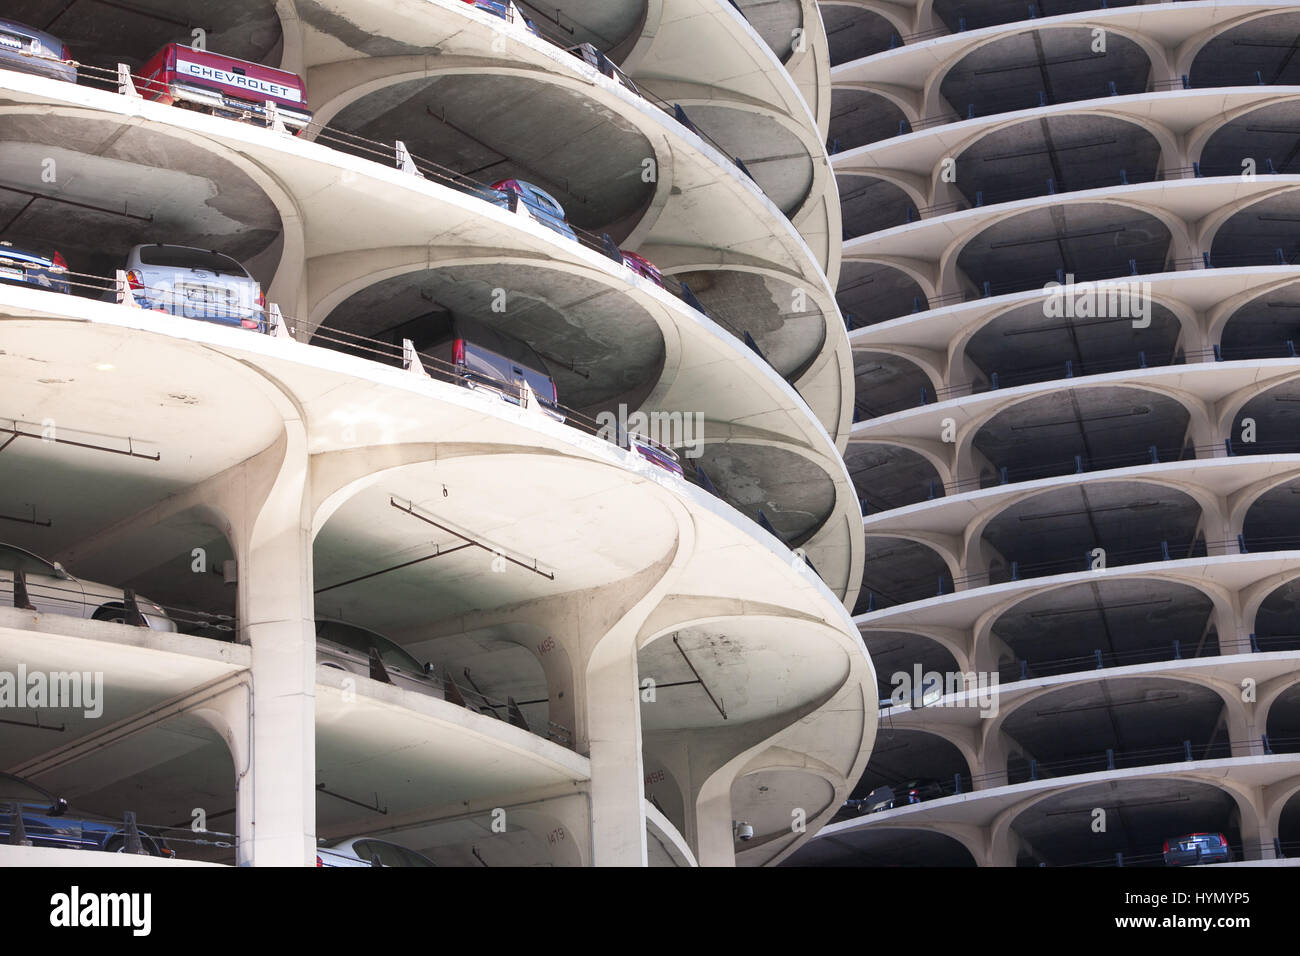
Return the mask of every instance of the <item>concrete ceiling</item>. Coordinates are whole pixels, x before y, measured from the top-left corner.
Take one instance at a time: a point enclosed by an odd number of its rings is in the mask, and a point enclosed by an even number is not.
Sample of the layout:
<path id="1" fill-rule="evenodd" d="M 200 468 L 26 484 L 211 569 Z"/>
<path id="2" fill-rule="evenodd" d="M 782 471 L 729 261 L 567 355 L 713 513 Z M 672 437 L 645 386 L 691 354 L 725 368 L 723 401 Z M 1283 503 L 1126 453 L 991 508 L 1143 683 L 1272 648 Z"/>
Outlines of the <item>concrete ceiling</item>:
<path id="1" fill-rule="evenodd" d="M 789 770 L 766 770 L 737 777 L 731 788 L 732 817 L 754 826 L 754 845 L 766 838 L 789 836 L 797 819 L 794 811 L 802 811 L 805 819 L 811 819 L 826 809 L 834 798 L 834 789 L 829 781 L 812 773 Z M 748 844 L 737 842 L 737 850 L 744 850 Z"/>
<path id="2" fill-rule="evenodd" d="M 1296 412 L 1300 405 L 1300 381 L 1293 380 L 1273 387 L 1253 398 L 1237 413 L 1231 433 L 1238 438 L 1242 437 L 1245 419 L 1255 419 L 1255 439 L 1253 443 L 1237 440 L 1233 446 L 1235 454 L 1268 454 L 1291 453 L 1300 448 L 1300 436 L 1295 428 Z"/>
<path id="3" fill-rule="evenodd" d="M 541 186 L 561 203 L 571 224 L 597 233 L 609 230 L 617 242 L 630 232 L 635 217 L 650 203 L 656 184 L 643 182 L 643 159 L 656 156 L 649 142 L 626 118 L 577 92 L 515 75 L 471 74 L 437 75 L 406 81 L 365 95 L 332 118 L 329 125 L 380 142 L 402 141 L 418 156 L 484 184 L 515 177 Z"/>
<path id="4" fill-rule="evenodd" d="M 1093 389 L 1064 389 L 1014 405 L 993 417 L 975 433 L 974 447 L 987 458 L 993 469 L 987 476 L 987 483 L 998 483 L 997 469 L 1006 467 L 1010 481 L 1075 472 L 1074 456 L 1082 456 L 1085 470 L 1150 462 L 1149 446 L 1157 446 L 1161 461 L 1178 460 L 1190 415 L 1178 401 L 1152 392 L 1119 387 Z"/>
<path id="5" fill-rule="evenodd" d="M 1118 663 L 1136 663 L 1148 659 L 1173 658 L 1172 642 L 1179 641 L 1185 656 L 1194 656 L 1211 620 L 1212 602 L 1203 592 L 1185 585 L 1156 580 L 1111 580 L 1076 584 L 1028 598 L 1001 614 L 993 626 L 993 633 L 1010 647 L 1017 659 L 1028 659 L 1033 675 L 1078 670 L 1078 660 L 1099 651 L 1125 655 Z M 1051 661 L 1063 661 L 1058 667 L 1049 666 Z M 1209 643 L 1218 645 L 1212 635 Z"/>
<path id="6" fill-rule="evenodd" d="M 907 223 L 909 214 L 912 222 L 920 219 L 916 206 L 906 192 L 893 183 L 871 177 L 842 174 L 836 178 L 841 202 L 841 212 L 845 240 Z"/>
<path id="7" fill-rule="evenodd" d="M 784 281 L 755 273 L 721 270 L 675 273 L 673 277 L 685 282 L 702 303 L 713 320 L 739 337 L 749 333 L 773 368 L 784 378 L 793 379 L 821 351 L 826 335 L 826 317 L 806 292 Z"/>
<path id="8" fill-rule="evenodd" d="M 254 386 L 255 374 L 212 352 L 196 351 L 162 337 L 141 338 L 124 330 L 81 324 L 22 323 L 6 322 L 5 347 L 0 357 L 0 379 L 6 382 L 2 417 L 27 422 L 23 429 L 40 435 L 47 421 L 57 442 L 20 438 L 3 451 L 0 463 L 6 478 L 0 485 L 0 513 L 52 521 L 50 528 L 4 522 L 6 539 L 47 555 L 57 554 L 87 536 L 173 493 L 218 473 L 269 446 L 282 429 L 282 418 Z M 157 461 L 64 444 L 64 440 L 161 457 Z M 123 567 L 120 554 L 106 569 Z M 206 442 L 194 443 L 195 433 L 206 435 Z M 82 573 L 97 573 L 94 565 Z"/>
<path id="9" fill-rule="evenodd" d="M 889 21 L 875 12 L 853 5 L 834 3 L 821 3 L 820 7 L 829 45 L 831 66 L 836 66 L 846 62 L 889 49 L 891 40 L 896 31 Z"/>
<path id="10" fill-rule="evenodd" d="M 939 593 L 939 581 L 943 579 L 945 593 L 951 593 L 953 586 L 950 572 L 940 556 L 931 548 L 921 543 L 895 538 L 869 536 L 866 541 L 867 552 L 863 576 L 862 591 L 854 610 L 854 615 L 867 612 L 869 597 L 873 595 L 875 609 L 935 596 Z"/>
<path id="11" fill-rule="evenodd" d="M 1097 547 L 1105 550 L 1107 567 L 1161 560 L 1161 541 L 1167 542 L 1172 557 L 1184 557 L 1193 540 L 1201 514 L 1194 500 L 1181 492 L 1133 481 L 1095 482 L 1042 493 L 1008 507 L 989 523 L 982 536 L 1007 562 L 1018 561 L 1023 575 L 1087 570 L 1086 557 Z"/>
<path id="12" fill-rule="evenodd" d="M 862 635 L 876 671 L 879 700 L 887 700 L 898 687 L 915 686 L 913 668 L 919 664 L 923 674 L 933 671 L 941 673 L 954 672 L 957 668 L 956 660 L 948 649 L 927 636 L 898 631 L 881 631 L 863 630 Z M 895 678 L 895 674 L 906 674 L 912 685 L 906 685 Z"/>
<path id="13" fill-rule="evenodd" d="M 1247 86 L 1259 83 L 1256 73 L 1260 73 L 1264 84 L 1289 85 L 1300 83 L 1300 61 L 1296 60 L 1294 39 L 1300 32 L 1300 13 L 1286 12 L 1255 19 L 1234 28 L 1218 33 L 1198 51 L 1190 70 L 1190 82 L 1193 87 Z"/>
<path id="14" fill-rule="evenodd" d="M 847 659 L 828 652 L 827 638 L 818 630 L 789 621 L 753 617 L 734 619 L 712 625 L 685 628 L 659 638 L 638 652 L 638 677 L 655 680 L 655 701 L 640 704 L 643 733 L 729 727 L 794 711 L 830 693 L 846 676 Z M 713 700 L 727 713 L 724 719 Z"/>
<path id="15" fill-rule="evenodd" d="M 1203 175 L 1241 175 L 1245 158 L 1254 158 L 1257 172 L 1266 172 L 1269 160 L 1277 172 L 1295 174 L 1300 166 L 1300 101 L 1286 100 L 1264 105 L 1236 116 L 1225 123 L 1211 135 L 1202 149 L 1200 159 Z"/>
<path id="16" fill-rule="evenodd" d="M 916 281 L 898 269 L 870 262 L 844 260 L 836 293 L 836 300 L 847 321 L 855 328 L 882 322 L 889 319 L 911 314 L 918 298 L 922 309 L 928 307 L 926 296 Z"/>
<path id="17" fill-rule="evenodd" d="M 160 242 L 219 250 L 245 263 L 264 284 L 270 281 L 282 226 L 274 205 L 245 173 L 207 148 L 145 128 L 81 117 L 13 115 L 0 126 L 0 231 L 7 239 L 27 238 L 54 245 L 64 254 L 73 270 L 109 277 L 124 264 L 128 250 L 137 243 Z M 271 249 L 272 261 L 260 264 L 249 261 Z M 103 288 L 75 290 L 80 294 L 98 297 Z M 39 172 L 51 168 L 55 182 L 45 182 Z"/>
<path id="18" fill-rule="evenodd" d="M 795 31 L 803 26 L 803 12 L 800 0 L 735 0 L 735 5 L 749 23 L 783 63 L 792 55 Z"/>
<path id="19" fill-rule="evenodd" d="M 876 788 L 883 785 L 897 786 L 915 780 L 938 782 L 949 793 L 953 791 L 956 773 L 968 777 L 969 769 L 959 750 L 951 743 L 937 735 L 920 731 L 894 729 L 884 717 L 868 766 L 852 791 L 852 799 L 863 799 Z M 965 780 L 963 786 L 969 789 L 969 781 Z"/>
<path id="20" fill-rule="evenodd" d="M 1171 363 L 1182 328 L 1177 318 L 1167 307 L 1151 302 L 1150 324 L 1139 329 L 1130 318 L 1046 318 L 1042 302 L 1034 302 L 1006 312 L 982 327 L 970 340 L 964 351 L 989 380 L 997 372 L 1000 387 L 1102 372 L 1142 367 L 1144 358 L 1147 367 Z"/>
<path id="21" fill-rule="evenodd" d="M 1114 82 L 1119 96 L 1144 92 L 1150 67 L 1144 51 L 1134 42 L 1113 32 L 1108 34 L 1104 53 L 1092 53 L 1093 37 L 1091 27 L 1028 31 L 996 40 L 973 51 L 951 68 L 940 83 L 941 94 L 955 112 L 964 118 L 973 103 L 976 117 L 1038 106 L 1040 92 L 1045 93 L 1047 104 L 1110 96 L 1109 82 Z"/>
<path id="22" fill-rule="evenodd" d="M 935 0 L 934 13 L 948 28 L 949 32 L 960 32 L 962 19 L 966 30 L 974 30 L 1001 24 L 1018 22 L 1029 19 L 1028 4 L 1023 0 Z M 1036 0 L 1034 7 L 1037 17 L 1049 17 L 1095 9 L 1099 5 L 1098 0 Z M 1123 7 L 1137 4 L 1141 0 L 1107 0 L 1106 7 Z"/>
<path id="23" fill-rule="evenodd" d="M 814 461 L 782 448 L 755 444 L 728 443 L 706 445 L 696 464 L 703 467 L 709 478 L 729 503 L 757 522 L 760 509 L 784 542 L 793 546 L 799 544 L 823 524 L 830 515 L 835 504 L 835 492 L 833 482 Z"/>
<path id="24" fill-rule="evenodd" d="M 1235 310 L 1224 326 L 1221 342 L 1222 353 L 1226 359 L 1272 356 L 1290 354 L 1285 343 L 1300 341 L 1300 284 L 1290 284 L 1272 290 L 1246 303 Z"/>
<path id="25" fill-rule="evenodd" d="M 808 197 L 813 183 L 813 158 L 797 135 L 785 127 L 774 122 L 763 121 L 753 113 L 728 107 L 699 104 L 691 106 L 688 112 L 691 122 L 708 134 L 709 139 L 718 144 L 728 157 L 740 158 L 750 174 L 767 196 L 782 212 L 789 214 L 800 208 Z"/>
<path id="26" fill-rule="evenodd" d="M 845 453 L 845 461 L 860 499 L 866 503 L 866 512 L 871 513 L 917 503 L 928 498 L 931 482 L 935 484 L 935 495 L 940 498 L 945 492 L 939 484 L 937 471 L 929 461 L 914 451 L 894 445 L 867 443 L 851 443 Z"/>
<path id="27" fill-rule="evenodd" d="M 458 316 L 470 318 L 530 345 L 547 362 L 562 404 L 584 410 L 616 406 L 621 400 L 634 408 L 658 379 L 664 364 L 664 334 L 649 314 L 615 289 L 578 275 L 535 266 L 485 263 L 411 272 L 377 282 L 350 297 L 325 317 L 324 326 L 373 337 L 441 307 Z M 504 312 L 494 307 L 504 301 Z M 317 344 L 339 347 L 323 340 Z M 495 292 L 503 289 L 504 300 Z"/>
<path id="28" fill-rule="evenodd" d="M 1285 264 L 1293 264 L 1300 260 L 1300 244 L 1296 237 L 1296 225 L 1300 220 L 1300 191 L 1291 191 L 1267 197 L 1234 214 L 1215 231 L 1211 252 L 1212 261 L 1218 266 L 1241 265 L 1270 265 L 1279 264 L 1276 254 L 1280 248 Z"/>
<path id="29" fill-rule="evenodd" d="M 401 468 L 352 497 L 330 519 L 315 539 L 314 558 L 318 608 L 385 633 L 404 630 L 408 643 L 418 637 L 418 625 L 466 613 L 611 583 L 651 565 L 671 550 L 677 526 L 663 507 L 620 473 L 540 454 L 472 456 Z M 411 502 L 423 514 L 490 547 L 555 575 L 554 581 L 505 561 L 505 571 L 493 572 L 493 551 L 470 548 L 344 587 L 330 586 L 465 542 L 391 506 L 392 498 Z M 517 475 L 526 469 L 530 480 L 522 484 Z M 626 516 L 637 516 L 630 526 Z"/>
<path id="30" fill-rule="evenodd" d="M 844 832 L 810 841 L 793 854 L 783 865 L 790 867 L 891 867 L 906 866 L 975 867 L 975 862 L 969 852 L 957 841 L 943 834 L 922 829 L 909 829 L 898 827 L 876 827 Z"/>
<path id="31" fill-rule="evenodd" d="M 70 46 L 74 57 L 81 62 L 111 69 L 121 60 L 137 67 L 168 42 L 193 43 L 193 29 L 204 29 L 208 50 L 257 62 L 277 64 L 281 37 L 280 23 L 273 0 L 225 0 L 217 5 L 208 0 L 134 0 L 124 3 L 95 0 L 9 0 L 5 7 L 5 16 L 54 34 Z"/>
<path id="32" fill-rule="evenodd" d="M 1254 629 L 1262 650 L 1291 650 L 1300 649 L 1300 605 L 1300 580 L 1293 580 L 1279 586 L 1264 599 L 1256 615 Z"/>
<path id="33" fill-rule="evenodd" d="M 1230 824 L 1236 804 L 1227 793 L 1209 784 L 1175 779 L 1124 779 L 1071 790 L 1049 796 L 1018 815 L 1011 826 L 1035 850 L 1035 858 L 1056 867 L 1088 863 L 1113 865 L 1117 851 L 1126 855 L 1126 865 L 1161 865 L 1162 840 L 1191 832 L 1225 832 L 1233 843 L 1240 837 Z M 1106 811 L 1106 828 L 1099 832 L 1091 825 L 1096 807 Z"/>
<path id="34" fill-rule="evenodd" d="M 832 102 L 827 143 L 838 143 L 838 151 L 843 151 L 891 137 L 900 134 L 899 123 L 906 118 L 901 109 L 885 97 L 863 90 L 835 87 L 832 91 Z"/>
<path id="35" fill-rule="evenodd" d="M 991 280 L 993 295 L 1037 287 L 1058 279 L 1058 273 L 1074 274 L 1077 282 L 1130 275 L 1130 260 L 1137 260 L 1139 272 L 1163 271 L 1171 236 L 1167 227 L 1153 216 L 1122 207 L 1098 202 L 1055 206 L 1028 211 L 990 226 L 968 242 L 958 255 L 957 266 L 978 289 Z"/>
<path id="36" fill-rule="evenodd" d="M 1052 187 L 1058 192 L 1121 184 L 1121 169 L 1127 183 L 1153 181 L 1160 162 L 1159 141 L 1135 123 L 1098 115 L 1064 115 L 1039 118 L 998 130 L 976 140 L 956 157 L 955 185 L 973 206 L 981 192 L 985 204 L 1050 193 Z"/>
<path id="37" fill-rule="evenodd" d="M 1243 530 L 1250 550 L 1288 550 L 1300 546 L 1300 481 L 1292 480 L 1267 492 L 1254 502 L 1246 514 L 1243 524 Z"/>
<path id="38" fill-rule="evenodd" d="M 876 417 L 892 412 L 920 405 L 935 399 L 934 389 L 928 376 L 910 360 L 889 353 L 854 351 L 855 411 L 859 420 Z"/>
<path id="39" fill-rule="evenodd" d="M 1051 772 L 1056 775 L 1107 769 L 1105 750 L 1113 749 L 1118 766 L 1136 766 L 1181 760 L 1183 741 L 1191 741 L 1194 756 L 1227 756 L 1224 732 L 1215 733 L 1223 710 L 1223 700 L 1214 690 L 1185 682 L 1145 677 L 1138 679 L 1106 680 L 1068 686 L 1037 697 L 1008 715 L 1002 725 L 1006 733 L 1042 763 L 1053 764 Z M 1206 755 L 1207 745 L 1216 742 L 1221 746 Z"/>

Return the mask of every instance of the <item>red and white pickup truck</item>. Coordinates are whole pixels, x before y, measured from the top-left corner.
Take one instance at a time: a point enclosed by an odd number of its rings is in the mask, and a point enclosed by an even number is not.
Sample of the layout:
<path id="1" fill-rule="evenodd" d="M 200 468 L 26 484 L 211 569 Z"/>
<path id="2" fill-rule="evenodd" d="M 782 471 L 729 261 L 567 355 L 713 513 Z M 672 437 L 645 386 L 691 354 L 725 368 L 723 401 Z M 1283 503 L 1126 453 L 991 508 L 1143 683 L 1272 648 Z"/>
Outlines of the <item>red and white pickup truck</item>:
<path id="1" fill-rule="evenodd" d="M 287 128 L 301 130 L 311 122 L 312 114 L 306 107 L 306 92 L 301 78 L 295 74 L 254 63 L 178 44 L 168 44 L 142 67 L 141 96 L 161 102 L 211 110 L 214 114 L 243 120 L 266 119 L 268 101 L 275 104 L 276 112 Z"/>

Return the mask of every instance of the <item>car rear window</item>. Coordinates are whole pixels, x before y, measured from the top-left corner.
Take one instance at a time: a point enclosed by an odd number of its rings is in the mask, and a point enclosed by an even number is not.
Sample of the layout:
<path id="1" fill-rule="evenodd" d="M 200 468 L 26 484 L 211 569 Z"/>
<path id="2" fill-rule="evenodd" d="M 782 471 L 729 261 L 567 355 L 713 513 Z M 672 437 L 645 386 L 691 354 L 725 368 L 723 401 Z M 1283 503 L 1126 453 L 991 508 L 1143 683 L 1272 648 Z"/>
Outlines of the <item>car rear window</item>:
<path id="1" fill-rule="evenodd" d="M 170 268 L 199 270 L 245 278 L 250 278 L 245 269 L 234 259 L 219 253 L 173 246 L 152 246 L 141 249 L 140 256 L 142 265 Z"/>

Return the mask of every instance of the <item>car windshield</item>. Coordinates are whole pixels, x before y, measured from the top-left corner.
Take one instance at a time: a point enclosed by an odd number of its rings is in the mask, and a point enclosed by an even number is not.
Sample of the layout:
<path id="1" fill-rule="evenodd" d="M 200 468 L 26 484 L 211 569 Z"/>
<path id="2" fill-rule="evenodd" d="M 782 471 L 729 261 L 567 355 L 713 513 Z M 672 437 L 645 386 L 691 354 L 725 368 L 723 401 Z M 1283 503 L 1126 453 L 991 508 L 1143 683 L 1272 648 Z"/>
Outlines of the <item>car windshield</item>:
<path id="1" fill-rule="evenodd" d="M 8 774 L 0 773 L 0 804 L 16 801 L 28 804 L 36 804 L 46 806 L 52 806 L 55 802 L 55 798 L 41 788 L 22 778 Z"/>
<path id="2" fill-rule="evenodd" d="M 57 571 L 52 564 L 22 549 L 0 542 L 0 570 L 13 571 L 21 571 L 25 574 L 39 574 L 53 577 L 57 576 Z"/>
<path id="3" fill-rule="evenodd" d="M 359 627 L 335 621 L 318 621 L 316 625 L 317 637 L 346 647 L 367 658 L 370 648 L 374 647 L 379 653 L 381 661 L 388 666 L 398 667 L 405 671 L 417 674 L 424 670 L 417 661 L 393 642 L 379 635 Z"/>
<path id="4" fill-rule="evenodd" d="M 250 278 L 245 269 L 234 259 L 219 253 L 176 246 L 147 246 L 140 249 L 140 260 L 143 265 L 170 268 L 207 271 L 222 275 L 229 275 L 241 278 Z"/>

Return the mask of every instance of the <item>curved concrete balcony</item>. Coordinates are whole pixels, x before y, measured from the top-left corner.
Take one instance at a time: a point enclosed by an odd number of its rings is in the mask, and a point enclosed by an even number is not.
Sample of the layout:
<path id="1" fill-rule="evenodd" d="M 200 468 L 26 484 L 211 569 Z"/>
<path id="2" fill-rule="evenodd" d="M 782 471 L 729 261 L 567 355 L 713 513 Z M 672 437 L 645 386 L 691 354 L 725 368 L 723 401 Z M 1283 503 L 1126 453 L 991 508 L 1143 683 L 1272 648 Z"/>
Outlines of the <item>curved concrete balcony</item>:
<path id="1" fill-rule="evenodd" d="M 889 482 L 899 495 L 876 495 L 873 510 L 891 514 L 893 508 L 909 506 L 909 519 L 940 501 L 917 502 L 953 494 L 1018 494 L 1029 483 L 1069 474 L 1077 483 L 1121 469 L 1155 468 L 1208 466 L 1210 459 L 1221 459 L 1228 467 L 1271 455 L 1290 456 L 1289 435 L 1281 417 L 1286 411 L 1265 406 L 1269 398 L 1286 403 L 1297 371 L 1289 359 L 1260 359 L 1248 361 L 1210 362 L 1121 371 L 986 391 L 873 418 L 855 425 L 853 445 L 889 446 L 906 452 L 913 465 Z M 1121 440 L 1123 447 L 1105 455 L 1084 446 L 1098 441 L 1103 430 L 1108 445 Z M 1257 437 L 1247 426 L 1247 417 L 1266 430 L 1266 439 Z M 873 527 L 882 516 L 871 514 L 865 521 Z M 1074 403 L 1071 411 L 1060 408 L 1061 399 Z M 1132 423 L 1116 421 L 1132 413 Z"/>
<path id="2" fill-rule="evenodd" d="M 1043 779 L 932 800 L 828 825 L 791 862 L 795 865 L 869 865 L 895 859 L 904 845 L 913 850 L 912 862 L 940 865 L 1014 866 L 1019 865 L 1162 865 L 1161 842 L 1149 836 L 1154 832 L 1170 837 L 1208 827 L 1228 832 L 1236 860 L 1274 859 L 1273 837 L 1288 812 L 1292 817 L 1300 781 L 1296 780 L 1297 758 L 1295 754 L 1260 755 L 1111 770 Z M 1111 823 L 1104 831 L 1093 832 L 1087 825 L 1100 809 Z"/>
<path id="3" fill-rule="evenodd" d="M 602 299 L 586 312 L 587 336 L 597 336 L 631 305 L 640 329 L 634 337 L 624 333 L 625 364 L 637 369 L 633 393 L 612 372 L 620 367 L 605 344 L 571 382 L 597 403 L 628 401 L 635 406 L 701 412 L 710 421 L 708 442 L 730 443 L 723 472 L 733 460 L 748 478 L 776 463 L 774 477 L 791 464 L 806 478 L 805 458 L 830 479 L 818 509 L 830 504 L 828 533 L 839 541 L 823 555 L 828 562 L 851 560 L 855 504 L 832 440 L 809 414 L 800 395 L 752 352 L 693 309 L 602 256 L 539 225 L 432 182 L 336 151 L 264 130 L 65 84 L 45 84 L 41 93 L 38 80 L 12 112 L 42 111 L 41 123 L 14 134 L 18 138 L 55 135 L 48 107 L 59 101 L 67 129 L 86 140 L 126 123 L 160 147 L 178 148 L 176 136 L 195 135 L 215 180 L 249 192 L 230 218 L 258 224 L 263 265 L 253 259 L 253 271 L 279 300 L 302 338 L 343 321 L 351 333 L 372 331 L 355 325 L 367 315 L 364 292 L 381 289 L 387 301 L 404 293 L 418 312 L 420 284 L 448 274 L 455 294 L 468 303 L 480 289 L 475 309 L 486 312 L 483 284 L 507 286 L 534 301 L 556 296 L 566 283 L 584 299 Z M 202 183 L 180 179 L 168 193 L 146 187 L 127 202 L 188 225 L 196 237 L 209 228 L 189 201 Z M 805 433 L 789 447 L 795 457 L 745 455 L 740 432 L 766 446 L 786 446 L 780 434 L 789 426 Z M 734 360 L 760 389 L 717 391 L 718 373 Z M 807 533 L 824 521 L 804 507 L 786 507 L 767 510 L 810 515 L 782 531 L 810 543 Z M 61 164 L 82 171 L 100 161 L 81 151 L 58 151 Z M 760 392 L 783 393 L 776 416 L 753 415 L 767 403 Z M 848 403 L 837 387 L 817 387 L 811 398 Z M 143 228 L 133 221 L 120 239 L 124 250 Z M 543 352 L 571 351 L 571 345 L 534 340 Z M 427 238 L 434 223 L 443 240 L 431 248 Z M 92 187 L 112 194 L 116 178 Z M 728 412 L 712 406 L 716 397 L 733 404 Z M 684 318 L 693 329 L 685 338 L 676 324 Z M 31 78 L 15 75 L 6 77 L 17 88 Z M 186 242 L 184 225 L 168 240 Z M 553 334 L 566 331 L 561 311 Z M 702 353 L 686 342 L 711 342 Z M 214 152 L 225 164 L 212 167 Z"/>
<path id="4" fill-rule="evenodd" d="M 1104 324 L 1071 323 L 1079 341 L 1063 342 L 1056 337 L 1068 323 L 1046 319 L 1051 289 L 1033 289 L 942 305 L 854 329 L 849 336 L 857 358 L 860 401 L 859 417 L 875 417 L 933 401 L 1007 385 L 1091 375 L 1113 371 L 1212 358 L 1268 358 L 1286 354 L 1285 343 L 1294 334 L 1277 307 L 1296 280 L 1293 268 L 1264 266 L 1201 269 L 1149 275 L 1152 325 L 1145 329 L 1134 329 L 1126 319 Z M 863 366 L 883 363 L 902 382 L 872 380 L 873 370 Z M 1018 347 L 1016 337 L 1034 340 Z"/>
<path id="5" fill-rule="evenodd" d="M 720 789 L 703 802 L 697 785 L 682 787 L 679 820 L 702 863 L 731 859 L 732 778 L 764 768 L 815 763 L 828 787 L 811 806 L 803 779 L 794 773 L 766 791 L 803 812 L 807 828 L 772 835 L 767 858 L 794 848 L 837 808 L 870 748 L 874 718 L 861 693 L 871 665 L 839 598 L 780 543 L 723 503 L 610 443 L 523 408 L 419 374 L 299 342 L 52 293 L 9 288 L 5 294 L 6 391 L 17 419 L 53 420 L 85 460 L 70 468 L 58 443 L 22 442 L 9 449 L 13 506 L 60 513 L 57 530 L 40 540 L 83 573 L 122 581 L 155 576 L 196 542 L 239 561 L 241 606 L 258 594 L 257 547 L 240 541 L 241 470 L 288 450 L 300 458 L 286 474 L 311 474 L 303 533 L 311 551 L 296 601 L 327 615 L 377 628 L 407 648 L 478 675 L 489 692 L 512 671 L 541 692 L 530 720 L 575 728 L 577 749 L 597 759 L 599 716 L 581 708 L 591 643 L 610 606 L 639 599 L 646 609 L 623 654 L 596 647 L 631 675 L 627 693 L 636 702 L 637 675 L 663 686 L 654 702 L 642 698 L 645 755 L 687 762 L 679 778 Z M 582 833 L 574 779 L 493 779 L 473 800 L 449 790 L 447 804 L 416 806 L 420 790 L 391 783 L 411 776 L 402 761 L 415 760 L 428 772 L 476 751 L 473 741 L 485 726 L 510 748 L 568 767 L 569 752 L 538 735 L 440 700 L 380 685 L 366 702 L 373 739 L 361 737 L 345 677 L 319 671 L 315 680 L 342 692 L 316 693 L 317 769 L 351 783 L 381 780 L 401 814 L 373 819 L 350 790 L 326 780 L 326 789 L 345 798 L 322 817 L 333 834 L 402 826 L 419 847 L 459 847 L 448 813 L 490 815 L 494 808 L 564 799 L 567 809 L 528 825 Z M 708 677 L 704 687 L 682 687 L 681 655 Z M 601 860 L 583 837 L 570 860 Z M 523 648 L 523 656 L 483 655 L 495 644 Z M 91 475 L 102 492 L 93 501 L 78 493 Z M 125 429 L 130 455 L 95 455 L 119 447 Z M 591 770 L 593 800 L 609 778 Z M 710 702 L 715 696 L 731 717 L 720 720 Z"/>
<path id="6" fill-rule="evenodd" d="M 1216 261 L 1214 251 L 1225 265 L 1238 264 L 1251 253 L 1239 243 L 1218 241 L 1220 229 L 1237 227 L 1234 218 L 1245 209 L 1257 206 L 1258 214 L 1271 212 L 1270 206 L 1288 205 L 1287 195 L 1300 181 L 1292 176 L 1263 177 L 1246 183 L 1240 176 L 1175 180 L 1021 199 L 999 205 L 966 210 L 879 231 L 845 242 L 845 260 L 891 267 L 937 291 L 940 298 L 982 288 L 989 294 L 1019 291 L 1053 282 L 1118 279 L 1169 272 L 1171 263 L 1193 268 Z M 1277 258 L 1261 251 L 1257 265 Z M 1289 253 L 1284 252 L 1282 265 L 1289 265 Z"/>
<path id="7" fill-rule="evenodd" d="M 1108 79 L 1130 86 L 1121 93 L 1141 93 L 1151 83 L 1178 83 L 1185 74 L 1193 85 L 1231 85 L 1223 79 L 1235 68 L 1255 80 L 1241 57 L 1217 59 L 1212 45 L 1232 29 L 1269 32 L 1268 20 L 1279 30 L 1290 9 L 1277 4 L 1207 0 L 1187 2 L 1116 6 L 1002 24 L 950 34 L 926 37 L 834 67 L 831 76 L 837 90 L 856 89 L 874 92 L 911 122 L 944 114 L 952 102 L 961 102 L 960 114 L 972 95 L 988 97 L 1007 89 L 1007 77 L 995 78 L 986 68 L 993 64 L 1006 69 L 1043 67 L 1044 79 L 1070 97 L 1085 92 L 1083 80 L 1096 79 L 1102 96 Z M 1105 45 L 1094 50 L 1094 29 L 1105 32 Z M 1067 51 L 1080 44 L 1091 57 L 1076 57 Z M 1037 37 L 1038 51 L 1027 39 Z M 976 108 L 979 113 L 991 112 L 988 106 Z M 1033 99 L 1036 87 L 1024 91 Z"/>

